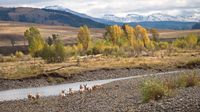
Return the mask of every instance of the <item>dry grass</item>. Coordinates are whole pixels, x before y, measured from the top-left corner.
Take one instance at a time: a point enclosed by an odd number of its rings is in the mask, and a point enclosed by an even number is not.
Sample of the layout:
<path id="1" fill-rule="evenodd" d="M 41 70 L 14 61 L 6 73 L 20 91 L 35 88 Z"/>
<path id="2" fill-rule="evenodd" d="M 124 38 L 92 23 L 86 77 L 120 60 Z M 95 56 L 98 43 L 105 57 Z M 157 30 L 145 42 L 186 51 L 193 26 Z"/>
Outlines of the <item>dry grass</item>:
<path id="1" fill-rule="evenodd" d="M 23 35 L 25 30 L 29 28 L 30 26 L 34 26 L 38 27 L 43 37 L 46 38 L 52 35 L 53 34 L 58 34 L 60 35 L 62 40 L 66 40 L 65 41 L 67 44 L 74 43 L 76 39 L 79 28 L 76 28 L 68 26 L 59 26 L 45 25 L 26 23 L 14 22 L 10 22 L 0 21 L 0 46 L 4 46 L 11 45 L 9 39 L 12 38 L 16 39 L 16 45 L 23 45 L 24 43 Z M 200 30 L 177 30 L 159 30 L 160 34 L 160 38 L 168 39 L 186 36 L 191 33 L 195 34 L 200 35 Z M 103 37 L 104 29 L 98 29 L 92 28 L 91 31 L 91 35 L 95 38 L 101 38 Z"/>
<path id="2" fill-rule="evenodd" d="M 199 67 L 200 65 L 200 58 L 196 58 L 194 59 L 190 60 L 184 65 L 189 68 Z"/>
<path id="3" fill-rule="evenodd" d="M 177 78 L 177 83 L 178 87 L 192 87 L 197 86 L 200 80 L 199 79 L 199 75 L 198 77 L 197 73 L 193 72 L 195 73 L 189 73 L 180 75 L 178 79 Z"/>
<path id="4" fill-rule="evenodd" d="M 64 76 L 68 76 L 73 74 L 78 73 L 85 71 L 95 70 L 100 69 L 106 69 L 127 68 L 134 68 L 153 69 L 173 69 L 177 67 L 178 66 L 183 65 L 188 62 L 188 61 L 197 59 L 200 55 L 200 53 L 196 51 L 192 51 L 193 52 L 192 54 L 191 51 L 183 51 L 181 53 L 179 50 L 179 53 L 173 53 L 171 54 L 173 55 L 162 58 L 158 55 L 156 56 L 143 56 L 135 58 L 134 57 L 128 58 L 113 57 L 103 56 L 90 58 L 80 59 L 80 66 L 69 66 L 72 65 L 76 65 L 77 63 L 77 58 L 73 57 L 68 59 L 64 62 L 62 63 L 48 64 L 43 60 L 39 58 L 34 59 L 27 56 L 24 56 L 22 59 L 15 61 L 0 63 L 0 77 L 10 79 L 21 78 L 33 76 L 36 76 L 50 70 L 55 69 L 53 72 L 56 72 Z M 68 66 L 61 69 L 56 70 L 56 69 L 64 66 Z M 191 57 L 191 54 L 195 55 Z"/>
<path id="5" fill-rule="evenodd" d="M 53 34 L 59 34 L 61 38 L 61 40 L 66 40 L 67 43 L 74 43 L 74 41 L 77 36 L 77 34 L 79 30 L 79 28 L 72 27 L 68 26 L 61 26 L 43 25 L 27 23 L 13 22 L 8 22 L 0 21 L 0 46 L 4 46 L 11 45 L 9 39 L 12 38 L 16 39 L 16 45 L 22 45 L 24 44 L 23 37 L 24 31 L 30 27 L 31 26 L 35 26 L 39 29 L 41 33 L 44 38 L 47 38 Z M 102 37 L 102 35 L 104 31 L 103 29 L 97 29 L 93 28 L 92 30 L 91 28 L 91 34 L 92 36 L 97 38 L 98 37 Z"/>
<path id="6" fill-rule="evenodd" d="M 193 34 L 199 35 L 200 37 L 200 30 L 173 30 L 167 31 L 168 30 L 164 31 L 161 31 L 160 33 L 160 37 L 163 38 L 172 38 L 183 37 L 187 36 L 187 35 L 192 33 Z"/>
<path id="7" fill-rule="evenodd" d="M 200 80 L 199 74 L 198 73 L 193 71 L 194 72 L 190 72 L 182 73 L 180 74 L 176 77 L 167 78 L 163 80 L 153 79 L 149 79 L 145 81 L 142 83 L 141 92 L 143 97 L 143 101 L 145 102 L 149 102 L 151 100 L 157 100 L 162 99 L 163 96 L 169 96 L 173 94 L 175 89 L 180 88 L 186 88 L 190 87 L 199 86 Z"/>

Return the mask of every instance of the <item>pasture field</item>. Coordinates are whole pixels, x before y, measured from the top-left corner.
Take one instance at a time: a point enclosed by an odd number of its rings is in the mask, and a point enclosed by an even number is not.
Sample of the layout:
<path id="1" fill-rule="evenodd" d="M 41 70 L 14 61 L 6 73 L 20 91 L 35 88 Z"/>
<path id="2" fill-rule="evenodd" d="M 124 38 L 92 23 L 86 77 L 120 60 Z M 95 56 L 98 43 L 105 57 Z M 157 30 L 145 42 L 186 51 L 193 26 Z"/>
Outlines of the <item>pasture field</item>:
<path id="1" fill-rule="evenodd" d="M 72 27 L 68 26 L 57 26 L 43 25 L 27 23 L 11 22 L 7 22 L 1 21 L 0 24 L 0 46 L 11 46 L 10 39 L 12 39 L 16 40 L 16 45 L 24 45 L 24 31 L 28 29 L 29 27 L 33 26 L 37 27 L 40 31 L 42 36 L 45 38 L 47 38 L 53 34 L 59 34 L 60 38 L 66 42 L 64 43 L 73 43 L 77 36 L 77 34 L 79 30 L 79 28 Z M 103 35 L 104 30 L 100 29 L 91 28 L 91 36 L 93 36 L 95 38 L 99 38 L 103 36 L 102 33 Z M 27 45 L 27 42 L 26 43 Z"/>
<path id="2" fill-rule="evenodd" d="M 72 27 L 68 26 L 57 26 L 45 25 L 26 23 L 14 22 L 10 22 L 0 21 L 0 46 L 11 46 L 11 44 L 10 40 L 13 39 L 16 41 L 16 45 L 24 45 L 24 31 L 28 29 L 30 26 L 34 26 L 38 28 L 44 38 L 47 38 L 53 34 L 59 34 L 61 38 L 61 40 L 64 40 L 64 43 L 68 44 L 72 44 L 76 42 L 75 39 L 76 41 L 77 34 L 79 30 L 79 28 Z M 191 33 L 193 34 L 200 35 L 200 30 L 157 30 L 159 31 L 161 40 L 173 40 L 180 37 L 184 37 Z M 104 29 L 99 29 L 91 28 L 91 35 L 94 39 L 97 38 L 102 38 L 105 31 Z M 27 42 L 26 43 L 27 45 Z"/>

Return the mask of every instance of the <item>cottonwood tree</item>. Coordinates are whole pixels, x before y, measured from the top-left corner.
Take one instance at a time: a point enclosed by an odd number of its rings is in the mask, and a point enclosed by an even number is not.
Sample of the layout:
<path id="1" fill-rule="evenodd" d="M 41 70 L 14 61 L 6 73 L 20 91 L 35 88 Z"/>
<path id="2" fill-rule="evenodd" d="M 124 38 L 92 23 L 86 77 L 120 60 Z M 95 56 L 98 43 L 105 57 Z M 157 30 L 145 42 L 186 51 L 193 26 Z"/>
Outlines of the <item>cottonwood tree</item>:
<path id="1" fill-rule="evenodd" d="M 83 50 L 85 51 L 88 50 L 90 42 L 91 42 L 91 39 L 90 32 L 87 26 L 85 25 L 83 26 L 81 26 L 77 37 L 78 37 L 78 41 L 80 45 L 81 44 L 83 46 Z"/>
<path id="2" fill-rule="evenodd" d="M 121 38 L 122 39 L 123 38 L 123 34 L 124 34 L 123 30 L 120 26 L 116 25 L 112 25 L 114 26 L 110 26 L 106 28 L 105 38 L 109 39 L 113 44 L 113 45 L 117 45 Z"/>
<path id="3" fill-rule="evenodd" d="M 148 34 L 147 30 L 143 27 L 139 25 L 138 24 L 135 28 L 135 35 L 137 39 L 141 39 L 143 41 L 144 47 L 148 49 L 152 49 L 154 47 L 148 35 Z"/>
<path id="4" fill-rule="evenodd" d="M 28 41 L 28 45 L 29 43 L 28 48 L 29 46 L 29 51 L 32 55 L 37 57 L 39 54 L 39 53 L 43 48 L 45 43 L 41 35 L 39 30 L 38 29 L 34 27 L 31 27 L 24 32 L 24 36 Z"/>
<path id="5" fill-rule="evenodd" d="M 132 27 L 128 25 L 125 25 L 124 27 L 124 31 L 129 43 L 132 47 L 136 47 L 137 41 L 135 34 L 135 29 Z"/>

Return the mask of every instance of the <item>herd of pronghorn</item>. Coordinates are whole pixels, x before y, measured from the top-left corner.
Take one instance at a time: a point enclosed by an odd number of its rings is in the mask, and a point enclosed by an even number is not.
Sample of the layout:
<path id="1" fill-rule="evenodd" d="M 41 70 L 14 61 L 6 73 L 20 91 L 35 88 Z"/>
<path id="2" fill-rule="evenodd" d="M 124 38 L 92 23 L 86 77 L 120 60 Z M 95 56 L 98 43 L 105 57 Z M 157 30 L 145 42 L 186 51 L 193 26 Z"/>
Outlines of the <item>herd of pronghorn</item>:
<path id="1" fill-rule="evenodd" d="M 91 87 L 88 87 L 87 84 L 85 85 L 80 85 L 80 87 L 78 91 L 72 90 L 72 88 L 69 88 L 69 90 L 62 90 L 59 95 L 60 97 L 64 97 L 68 95 L 72 95 L 78 93 L 83 94 L 81 93 L 88 92 L 92 92 L 94 90 L 103 88 L 103 86 L 101 85 L 95 85 Z M 38 93 L 36 95 L 28 94 L 28 96 L 27 96 L 29 100 L 38 100 L 42 95 Z"/>

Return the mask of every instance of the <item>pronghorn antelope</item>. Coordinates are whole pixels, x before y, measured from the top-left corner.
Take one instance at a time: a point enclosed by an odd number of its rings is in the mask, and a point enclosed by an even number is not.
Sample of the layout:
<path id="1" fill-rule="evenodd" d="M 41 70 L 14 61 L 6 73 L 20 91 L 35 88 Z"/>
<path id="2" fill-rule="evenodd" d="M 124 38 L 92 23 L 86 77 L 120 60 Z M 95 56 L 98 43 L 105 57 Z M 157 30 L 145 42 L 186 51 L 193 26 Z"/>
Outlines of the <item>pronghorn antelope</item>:
<path id="1" fill-rule="evenodd" d="M 65 97 L 66 96 L 65 91 L 66 90 L 62 90 L 60 94 L 61 97 Z"/>
<path id="2" fill-rule="evenodd" d="M 87 87 L 87 83 L 85 86 L 84 84 L 84 89 L 90 92 L 92 91 L 92 87 Z"/>
<path id="3" fill-rule="evenodd" d="M 33 94 L 28 94 L 28 96 L 27 96 L 29 100 L 36 100 L 36 96 L 32 95 Z"/>
<path id="4" fill-rule="evenodd" d="M 80 85 L 80 90 L 79 91 L 81 94 L 85 91 L 85 87 L 82 85 Z"/>
<path id="5" fill-rule="evenodd" d="M 30 94 L 27 95 L 29 96 L 27 96 L 29 100 L 33 100 L 32 99 L 34 96 Z"/>
<path id="6" fill-rule="evenodd" d="M 35 97 L 37 98 L 35 99 L 39 99 L 41 96 L 38 92 Z"/>
<path id="7" fill-rule="evenodd" d="M 94 90 L 103 88 L 103 86 L 101 85 L 94 85 L 92 88 L 92 90 Z"/>
<path id="8" fill-rule="evenodd" d="M 80 85 L 80 89 L 83 89 L 85 87 L 82 85 Z"/>
<path id="9" fill-rule="evenodd" d="M 93 88 L 92 90 L 92 87 L 87 87 L 87 91 L 92 92 Z"/>
<path id="10" fill-rule="evenodd" d="M 72 95 L 76 92 L 71 89 L 73 88 L 69 88 L 69 94 Z"/>
<path id="11" fill-rule="evenodd" d="M 88 88 L 86 83 L 85 85 L 83 85 L 85 90 L 89 89 Z"/>

